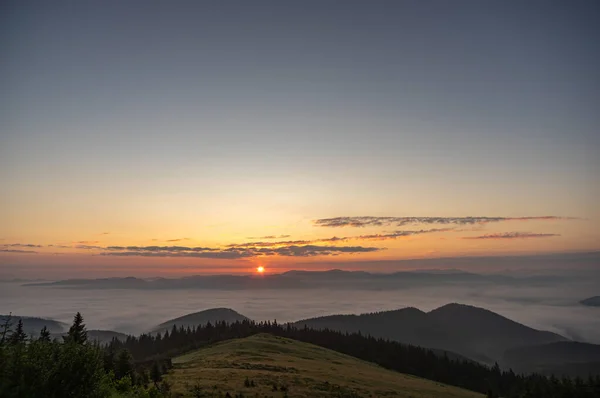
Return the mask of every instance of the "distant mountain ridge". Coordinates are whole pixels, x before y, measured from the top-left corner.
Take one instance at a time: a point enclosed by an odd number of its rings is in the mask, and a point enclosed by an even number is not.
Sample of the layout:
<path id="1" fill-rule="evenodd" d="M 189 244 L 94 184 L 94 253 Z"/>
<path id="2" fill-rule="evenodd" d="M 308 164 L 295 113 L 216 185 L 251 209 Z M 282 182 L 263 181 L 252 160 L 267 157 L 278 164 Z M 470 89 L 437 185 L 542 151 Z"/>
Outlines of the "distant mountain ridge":
<path id="1" fill-rule="evenodd" d="M 589 373 L 600 374 L 600 345 L 573 342 L 557 334 L 528 327 L 485 309 L 462 304 L 451 303 L 428 312 L 412 307 L 358 315 L 333 315 L 307 319 L 290 323 L 293 327 L 335 330 L 345 332 L 360 332 L 365 335 L 397 341 L 430 349 L 436 354 L 458 360 L 469 359 L 489 364 L 497 362 L 504 368 L 509 367 L 518 372 L 537 372 L 585 376 Z M 165 321 L 152 328 L 149 333 L 163 333 L 174 326 L 187 328 L 222 321 L 231 323 L 250 319 L 230 308 L 213 308 L 188 314 Z M 13 326 L 19 319 L 23 319 L 26 333 L 34 338 L 45 324 L 55 338 L 65 335 L 68 325 L 54 320 L 31 317 L 12 316 Z M 88 330 L 88 340 L 106 344 L 114 338 L 124 341 L 127 334 L 108 330 Z"/>
<path id="2" fill-rule="evenodd" d="M 305 271 L 293 270 L 278 274 L 254 275 L 198 275 L 179 278 L 151 278 L 147 279 L 131 277 L 121 278 L 86 279 L 74 279 L 40 283 L 29 283 L 24 286 L 41 286 L 80 289 L 142 289 L 147 290 L 180 289 L 208 289 L 212 290 L 223 289 L 241 290 L 254 289 L 300 289 L 327 288 L 371 290 L 393 290 L 417 286 L 428 286 L 447 285 L 467 283 L 490 284 L 529 284 L 547 281 L 552 277 L 536 277 L 532 276 L 519 278 L 494 274 L 478 274 L 456 270 L 405 271 L 390 273 L 372 273 L 364 271 L 350 271 L 334 269 L 326 271 Z"/>
<path id="3" fill-rule="evenodd" d="M 337 315 L 313 318 L 295 322 L 294 326 L 337 330 L 345 332 L 358 332 L 414 345 L 451 351 L 481 362 L 490 363 L 499 360 L 507 349 L 523 346 L 561 341 L 568 341 L 565 337 L 549 332 L 537 330 L 518 323 L 486 309 L 460 304 L 452 303 L 426 313 L 415 308 L 406 308 L 398 310 L 359 315 Z"/>
<path id="4" fill-rule="evenodd" d="M 600 307 L 600 296 L 595 296 L 580 301 L 580 303 L 587 306 Z"/>
<path id="5" fill-rule="evenodd" d="M 65 332 L 67 328 L 67 324 L 56 320 L 37 317 L 14 315 L 10 315 L 11 330 L 13 331 L 20 319 L 22 320 L 25 333 L 31 336 L 38 336 L 42 328 L 45 326 L 51 334 L 59 334 Z M 0 325 L 3 325 L 9 315 L 0 315 Z"/>

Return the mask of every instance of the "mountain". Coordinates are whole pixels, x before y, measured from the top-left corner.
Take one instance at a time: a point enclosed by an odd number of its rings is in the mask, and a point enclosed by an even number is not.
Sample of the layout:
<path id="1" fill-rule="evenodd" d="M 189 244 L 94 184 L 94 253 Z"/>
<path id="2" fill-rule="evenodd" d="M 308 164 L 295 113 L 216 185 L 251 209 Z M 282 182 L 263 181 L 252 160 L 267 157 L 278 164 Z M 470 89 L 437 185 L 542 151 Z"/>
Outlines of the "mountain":
<path id="1" fill-rule="evenodd" d="M 250 319 L 229 308 L 214 308 L 198 312 L 189 314 L 163 322 L 152 329 L 152 332 L 163 332 L 171 329 L 173 325 L 187 327 L 191 327 L 200 325 L 204 325 L 210 322 L 214 324 L 219 321 L 225 321 L 230 323 L 247 320 Z"/>
<path id="2" fill-rule="evenodd" d="M 453 270 L 447 272 L 436 270 L 425 272 L 406 271 L 387 274 L 358 271 L 347 271 L 335 269 L 327 271 L 290 271 L 280 274 L 254 275 L 199 275 L 180 278 L 159 278 L 145 279 L 130 277 L 125 278 L 73 279 L 40 283 L 29 283 L 24 286 L 45 286 L 76 289 L 136 289 L 153 290 L 176 289 L 226 289 L 236 290 L 259 289 L 299 289 L 330 288 L 352 290 L 356 289 L 367 290 L 395 290 L 407 287 L 447 285 L 468 283 L 489 284 L 497 284 L 532 283 L 531 278 L 518 279 L 499 275 L 483 275 Z"/>
<path id="3" fill-rule="evenodd" d="M 600 307 L 600 296 L 595 296 L 580 301 L 580 303 L 587 306 Z"/>
<path id="4" fill-rule="evenodd" d="M 38 336 L 42 328 L 46 326 L 50 333 L 55 334 L 59 334 L 65 332 L 68 325 L 65 323 L 50 319 L 15 315 L 11 315 L 10 320 L 13 331 L 20 319 L 23 321 L 24 332 L 31 336 Z M 0 325 L 3 325 L 9 315 L 0 315 Z"/>
<path id="5" fill-rule="evenodd" d="M 115 338 L 121 341 L 125 341 L 129 335 L 123 333 L 107 330 L 88 330 L 87 332 L 88 340 L 95 341 L 99 342 L 101 344 L 105 344 L 111 342 Z"/>
<path id="6" fill-rule="evenodd" d="M 417 397 L 424 398 L 433 397 L 466 398 L 484 397 L 480 394 L 413 376 L 391 371 L 371 363 L 314 345 L 267 334 L 259 334 L 246 338 L 224 341 L 173 359 L 174 367 L 166 378 L 172 386 L 173 394 L 188 393 L 191 379 L 204 391 L 239 396 L 307 397 L 373 397 L 392 396 L 400 398 Z"/>
<path id="7" fill-rule="evenodd" d="M 558 342 L 517 348 L 506 351 L 502 361 L 503 366 L 509 367 L 518 372 L 535 372 L 550 375 L 550 374 L 587 377 L 590 374 L 600 374 L 600 345 L 577 342 L 564 341 Z"/>
<path id="8" fill-rule="evenodd" d="M 461 304 L 448 304 L 427 313 L 414 308 L 406 308 L 398 310 L 358 315 L 336 315 L 297 321 L 294 326 L 337 330 L 345 332 L 358 332 L 420 346 L 454 352 L 484 363 L 492 363 L 502 358 L 505 351 L 514 347 L 568 340 L 562 336 L 530 328 L 485 309 Z"/>

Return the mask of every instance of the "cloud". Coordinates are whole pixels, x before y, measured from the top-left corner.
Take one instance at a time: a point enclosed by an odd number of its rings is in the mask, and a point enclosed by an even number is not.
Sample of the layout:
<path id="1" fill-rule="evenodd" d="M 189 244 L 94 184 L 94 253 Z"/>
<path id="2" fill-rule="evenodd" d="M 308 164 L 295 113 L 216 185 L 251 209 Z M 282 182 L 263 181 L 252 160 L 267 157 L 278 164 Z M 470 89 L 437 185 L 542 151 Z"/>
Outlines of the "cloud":
<path id="1" fill-rule="evenodd" d="M 43 247 L 42 245 L 32 244 L 28 244 L 16 243 L 14 244 L 3 244 L 0 246 L 7 247 L 11 247 L 30 248 L 39 248 Z"/>
<path id="2" fill-rule="evenodd" d="M 430 233 L 444 232 L 453 231 L 453 228 L 438 228 L 440 229 L 417 230 L 405 230 L 395 231 L 391 233 L 384 234 L 380 234 L 362 235 L 354 238 L 354 239 L 371 240 L 383 240 L 394 239 L 411 236 Z"/>
<path id="3" fill-rule="evenodd" d="M 300 257 L 320 255 L 333 255 L 341 253 L 357 253 L 372 252 L 382 250 L 381 248 L 356 246 L 324 246 L 310 245 L 298 246 L 292 245 L 294 246 L 288 246 L 272 249 L 274 253 L 283 256 L 289 256 Z"/>
<path id="4" fill-rule="evenodd" d="M 109 232 L 104 232 L 100 233 L 100 235 L 108 235 L 111 233 Z"/>
<path id="5" fill-rule="evenodd" d="M 81 244 L 83 245 L 78 245 L 74 246 L 74 248 L 79 249 L 89 250 L 100 249 L 104 249 L 104 247 L 93 245 L 89 245 Z"/>
<path id="6" fill-rule="evenodd" d="M 481 224 L 510 221 L 554 220 L 571 220 L 576 218 L 572 217 L 550 216 L 509 217 L 383 217 L 362 216 L 358 217 L 340 217 L 319 219 L 312 221 L 315 225 L 323 227 L 356 227 L 379 226 L 390 226 L 388 225 L 403 226 L 413 224 L 464 225 Z"/>
<path id="7" fill-rule="evenodd" d="M 283 245 L 305 245 L 317 243 L 322 243 L 343 242 L 351 240 L 387 240 L 416 235 L 429 233 L 453 231 L 453 228 L 441 228 L 439 229 L 417 230 L 401 230 L 383 234 L 362 235 L 354 236 L 323 238 L 311 240 L 302 240 L 280 241 L 270 242 L 266 241 L 232 244 L 227 245 L 227 247 L 271 247 Z"/>
<path id="8" fill-rule="evenodd" d="M 203 247 L 197 247 L 175 246 L 109 246 L 103 249 L 113 251 L 126 251 L 149 252 L 195 252 L 214 251 L 218 251 L 219 249 Z"/>
<path id="9" fill-rule="evenodd" d="M 78 241 L 76 242 L 72 242 L 75 244 L 87 245 L 91 245 L 99 243 L 99 241 Z"/>
<path id="10" fill-rule="evenodd" d="M 277 236 L 275 235 L 266 235 L 268 236 L 256 237 L 247 237 L 246 239 L 250 240 L 267 239 L 281 239 L 288 238 L 291 236 L 289 235 L 281 235 Z"/>
<path id="11" fill-rule="evenodd" d="M 286 241 L 264 242 L 260 241 L 256 242 L 232 244 L 228 244 L 227 247 L 233 248 L 256 247 L 269 247 L 281 245 L 298 245 L 314 243 L 319 240 L 294 240 L 292 241 Z"/>
<path id="12" fill-rule="evenodd" d="M 470 237 L 463 237 L 462 239 L 476 240 L 477 239 L 517 239 L 538 238 L 553 237 L 560 236 L 559 234 L 543 233 L 519 232 L 508 232 L 504 233 L 499 233 L 487 234 L 478 236 Z"/>
<path id="13" fill-rule="evenodd" d="M 130 256 L 153 257 L 183 257 L 200 258 L 223 259 L 237 259 L 251 257 L 254 255 L 247 251 L 223 250 L 225 251 L 195 252 L 147 252 L 133 251 L 111 252 L 107 252 L 101 253 L 101 255 L 112 256 Z"/>
<path id="14" fill-rule="evenodd" d="M 49 244 L 48 247 L 59 248 L 71 248 L 72 246 L 63 245 L 55 244 Z"/>
<path id="15" fill-rule="evenodd" d="M 222 259 L 235 259 L 266 256 L 307 257 L 321 255 L 335 255 L 343 253 L 361 253 L 385 250 L 381 248 L 356 246 L 335 246 L 301 245 L 293 244 L 279 247 L 248 246 L 230 247 L 222 249 L 199 247 L 167 246 L 112 246 L 105 248 L 106 251 L 100 254 L 110 256 L 131 256 L 154 257 L 188 257 Z"/>
<path id="16" fill-rule="evenodd" d="M 39 253 L 36 251 L 27 250 L 15 249 L 0 249 L 0 252 L 9 253 L 15 253 L 30 254 Z"/>
<path id="17" fill-rule="evenodd" d="M 151 241 L 156 242 L 176 242 L 192 240 L 189 238 L 182 238 L 166 239 L 168 240 L 153 238 L 155 239 L 151 239 Z"/>

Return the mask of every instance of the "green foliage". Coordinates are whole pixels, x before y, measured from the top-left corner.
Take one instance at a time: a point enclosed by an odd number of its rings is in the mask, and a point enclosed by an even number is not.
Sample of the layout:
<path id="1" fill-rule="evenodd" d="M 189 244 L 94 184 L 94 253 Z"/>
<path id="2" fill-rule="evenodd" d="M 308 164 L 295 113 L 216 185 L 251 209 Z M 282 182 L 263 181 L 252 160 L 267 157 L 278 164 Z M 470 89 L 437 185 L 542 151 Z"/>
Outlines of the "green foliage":
<path id="1" fill-rule="evenodd" d="M 42 329 L 39 339 L 27 340 L 20 320 L 16 328 L 9 336 L 10 320 L 6 320 L 3 327 L 0 327 L 0 398 L 34 398 L 38 397 L 57 398 L 87 398 L 124 397 L 157 398 L 165 396 L 157 389 L 147 389 L 135 383 L 136 378 L 130 354 L 125 350 L 121 351 L 116 362 L 116 368 L 120 373 L 119 379 L 115 381 L 113 363 L 106 359 L 110 357 L 99 345 L 87 343 L 87 334 L 82 316 L 78 313 L 64 342 L 51 341 L 47 328 Z"/>
<path id="2" fill-rule="evenodd" d="M 150 377 L 151 379 L 154 383 L 156 385 L 161 381 L 162 377 L 162 373 L 159 365 L 157 361 L 154 361 L 151 368 Z"/>
<path id="3" fill-rule="evenodd" d="M 195 398 L 200 398 L 204 396 L 204 393 L 202 388 L 199 383 L 196 383 L 195 385 L 189 388 L 189 392 L 192 397 Z"/>
<path id="4" fill-rule="evenodd" d="M 0 347 L 2 361 L 0 365 L 0 397 L 106 397 L 110 388 L 110 381 L 102 366 L 100 347 L 93 346 L 85 346 L 69 342 L 63 344 L 49 341 L 37 340 L 29 343 L 7 344 Z"/>
<path id="5" fill-rule="evenodd" d="M 131 355 L 128 350 L 125 349 L 120 351 L 119 355 L 118 355 L 115 367 L 115 378 L 120 379 L 127 377 L 131 379 L 134 371 L 133 368 L 133 359 Z"/>

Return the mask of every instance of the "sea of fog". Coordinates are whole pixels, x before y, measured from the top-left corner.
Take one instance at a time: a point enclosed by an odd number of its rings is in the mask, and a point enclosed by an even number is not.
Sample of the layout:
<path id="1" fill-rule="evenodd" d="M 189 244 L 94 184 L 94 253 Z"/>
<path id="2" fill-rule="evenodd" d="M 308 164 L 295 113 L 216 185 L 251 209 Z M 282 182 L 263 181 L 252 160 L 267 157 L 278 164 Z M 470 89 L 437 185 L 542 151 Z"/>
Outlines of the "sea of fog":
<path id="1" fill-rule="evenodd" d="M 310 317 L 342 313 L 347 314 L 391 310 L 409 306 L 428 311 L 451 302 L 463 303 L 486 308 L 516 321 L 535 328 L 556 332 L 573 339 L 600 344 L 600 307 L 587 307 L 578 303 L 580 299 L 599 294 L 600 287 L 593 282 L 567 286 L 497 286 L 493 285 L 477 286 L 445 286 L 410 288 L 395 290 L 364 291 L 300 289 L 296 290 L 119 290 L 81 290 L 50 287 L 31 287 L 6 282 L 0 284 L 0 314 L 12 313 L 18 315 L 50 318 L 69 323 L 75 312 L 80 311 L 84 316 L 88 329 L 103 329 L 135 334 L 141 333 L 166 320 L 193 312 L 216 307 L 231 308 L 254 320 L 275 320 L 279 322 L 294 321 Z"/>

